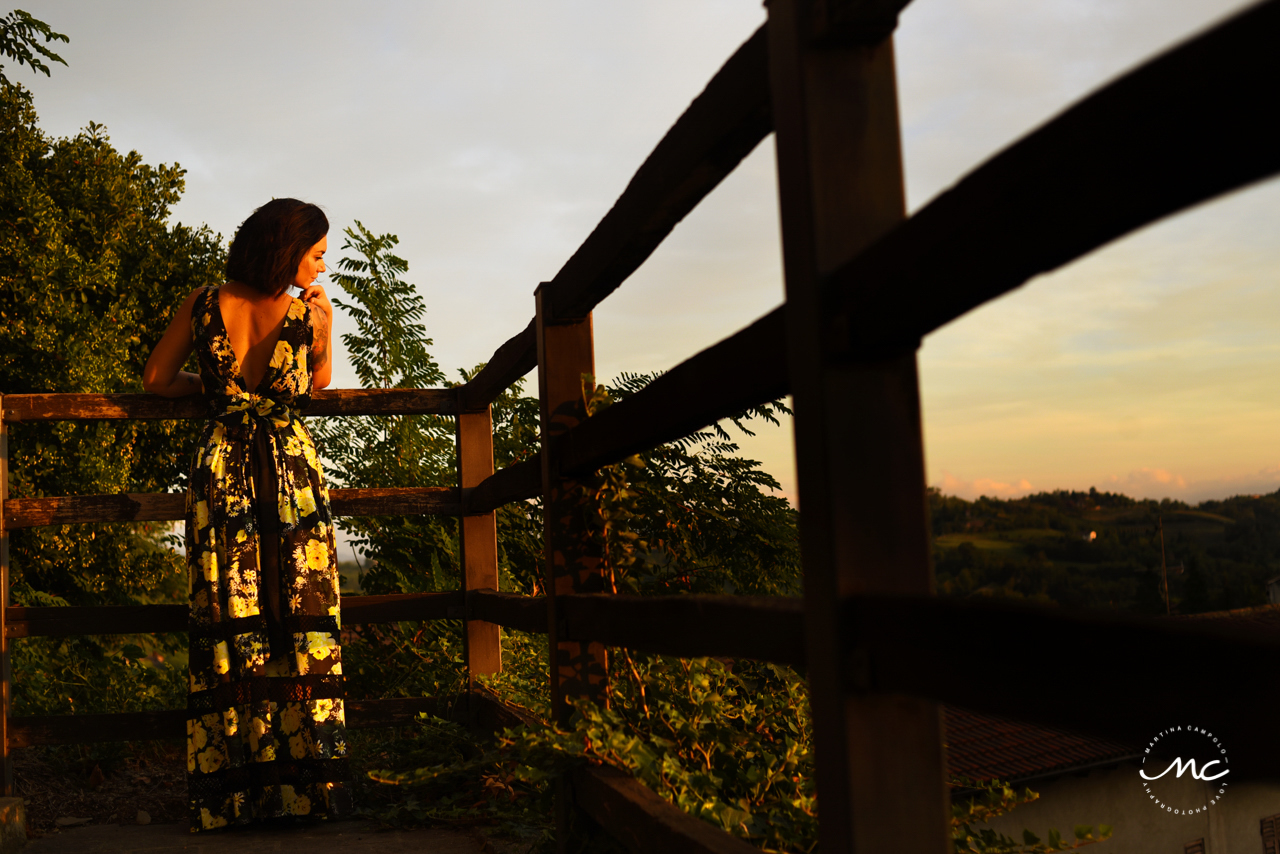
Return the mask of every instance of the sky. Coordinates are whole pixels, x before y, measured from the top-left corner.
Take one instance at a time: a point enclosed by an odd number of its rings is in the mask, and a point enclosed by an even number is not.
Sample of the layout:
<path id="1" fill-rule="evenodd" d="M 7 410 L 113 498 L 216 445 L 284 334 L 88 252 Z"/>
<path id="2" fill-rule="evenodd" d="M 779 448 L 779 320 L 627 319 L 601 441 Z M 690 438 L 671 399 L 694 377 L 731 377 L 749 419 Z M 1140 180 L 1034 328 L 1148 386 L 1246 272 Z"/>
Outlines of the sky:
<path id="1" fill-rule="evenodd" d="M 321 203 L 332 220 L 330 261 L 341 256 L 342 231 L 357 220 L 377 233 L 396 233 L 413 282 L 427 302 L 433 354 L 448 373 L 480 363 L 530 320 L 536 284 L 551 279 L 616 199 L 642 160 L 725 60 L 766 18 L 759 0 L 674 0 L 563 2 L 387 0 L 182 3 L 129 0 L 26 0 L 23 8 L 72 38 L 49 79 L 12 67 L 5 71 L 31 88 L 46 133 L 71 136 L 91 120 L 105 125 L 116 147 L 186 168 L 186 191 L 172 218 L 229 236 L 253 208 L 278 195 Z M 920 362 L 928 482 L 952 495 L 1010 497 L 1044 490 L 1100 488 L 1142 497 L 1200 500 L 1280 488 L 1280 399 L 1272 392 L 1280 355 L 1278 182 L 1259 184 L 1148 227 L 953 322 L 924 340 Z M 1112 78 L 1249 4 L 1226 0 L 918 0 L 904 11 L 896 38 L 908 205 L 915 211 L 983 161 Z M 599 378 L 668 368 L 769 311 L 783 300 L 773 142 L 770 137 L 736 170 L 594 314 Z M 795 497 L 795 478 L 789 424 L 741 442 Z M 334 387 L 358 384 L 339 347 Z M 354 327 L 339 315 L 336 335 Z"/>

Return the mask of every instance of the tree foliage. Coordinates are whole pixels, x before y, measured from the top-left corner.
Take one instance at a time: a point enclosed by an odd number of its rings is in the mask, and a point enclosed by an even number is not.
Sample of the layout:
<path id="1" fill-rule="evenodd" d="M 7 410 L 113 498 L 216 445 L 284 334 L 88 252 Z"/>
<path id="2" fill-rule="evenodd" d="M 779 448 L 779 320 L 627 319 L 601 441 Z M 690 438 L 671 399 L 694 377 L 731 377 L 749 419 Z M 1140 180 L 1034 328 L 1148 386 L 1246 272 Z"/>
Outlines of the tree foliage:
<path id="1" fill-rule="evenodd" d="M 1180 501 L 1139 500 L 1094 489 L 1089 491 L 1059 491 L 1006 500 L 984 497 L 971 501 L 930 492 L 938 588 L 941 595 L 1025 598 L 1066 605 L 1165 614 L 1161 535 L 1172 612 L 1188 614 L 1265 604 L 1265 582 L 1280 572 L 1280 494 L 1241 496 L 1192 506 Z"/>
<path id="2" fill-rule="evenodd" d="M 1107 840 L 1112 836 L 1112 826 L 1100 824 L 1096 831 L 1091 825 L 1076 825 L 1073 829 L 1074 842 L 1068 842 L 1057 829 L 1050 829 L 1044 841 L 1029 830 L 1023 830 L 1020 842 L 985 825 L 992 819 L 1008 813 L 1018 806 L 1038 799 L 1039 795 L 1028 788 L 1018 792 L 1001 780 L 976 781 L 956 776 L 949 782 L 953 789 L 967 792 L 964 796 L 953 795 L 950 819 L 953 849 L 958 854 L 1044 854 L 1072 850 Z"/>
<path id="3" fill-rule="evenodd" d="M 195 287 L 218 280 L 223 256 L 220 238 L 206 229 L 168 224 L 168 212 L 183 190 L 183 170 L 176 165 L 147 166 L 138 153 L 115 150 L 103 126 L 91 123 L 75 137 L 54 139 L 41 132 L 29 92 L 7 80 L 0 87 L 0 393 L 63 392 L 140 392 L 142 365 L 183 298 Z M 46 422 L 10 424 L 10 496 L 21 497 L 163 491 L 182 487 L 196 425 L 134 421 L 130 422 Z M 16 604 L 117 604 L 181 599 L 185 592 L 181 562 L 160 540 L 166 529 L 157 525 L 95 524 L 18 530 L 11 533 L 12 598 Z M 93 709 L 114 701 L 89 674 L 54 664 L 66 654 L 103 662 L 102 667 L 132 670 L 136 664 L 107 640 L 86 638 L 63 642 L 35 639 L 15 643 L 15 711 Z M 4 50 L 9 57 L 31 64 L 16 44 L 31 45 L 30 33 L 52 33 L 41 23 L 17 11 L 4 20 Z M 126 707 L 149 701 L 137 692 L 122 690 L 117 697 Z M 35 46 L 35 55 L 55 59 Z"/>
<path id="4" fill-rule="evenodd" d="M 64 59 L 45 46 L 54 41 L 69 43 L 69 36 L 53 31 L 50 26 L 22 10 L 15 10 L 0 19 L 0 54 L 45 75 L 50 76 L 50 70 L 43 60 L 66 64 Z M 0 63 L 0 85 L 6 86 L 10 83 Z M 44 45 L 37 40 L 39 36 L 43 37 Z"/>

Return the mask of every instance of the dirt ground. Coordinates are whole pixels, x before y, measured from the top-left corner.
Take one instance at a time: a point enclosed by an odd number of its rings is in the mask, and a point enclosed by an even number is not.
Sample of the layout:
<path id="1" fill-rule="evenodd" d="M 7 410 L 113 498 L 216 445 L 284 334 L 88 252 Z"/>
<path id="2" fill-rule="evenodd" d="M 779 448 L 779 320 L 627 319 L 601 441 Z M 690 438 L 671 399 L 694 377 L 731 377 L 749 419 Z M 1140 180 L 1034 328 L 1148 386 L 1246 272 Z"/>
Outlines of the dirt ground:
<path id="1" fill-rule="evenodd" d="M 406 854 L 431 850 L 435 854 L 506 854 L 502 849 L 495 849 L 481 835 L 440 829 L 405 831 L 380 831 L 366 822 L 351 821 L 267 830 L 239 830 L 206 834 L 192 834 L 180 825 L 118 826 L 102 825 L 68 829 L 29 841 L 22 854 L 143 854 L 177 854 L 182 851 L 203 854 L 263 854 L 267 852 L 304 851 L 308 854 Z"/>
<path id="2" fill-rule="evenodd" d="M 370 821 L 318 822 L 262 829 L 237 829 L 205 834 L 190 834 L 186 810 L 185 748 L 181 742 L 152 742 L 115 751 L 83 748 L 31 748 L 14 750 L 16 795 L 25 801 L 29 843 L 23 850 L 32 854 L 96 854 L 104 852 L 146 852 L 152 854 L 187 851 L 210 853 L 283 851 L 302 847 L 309 854 L 374 851 L 384 854 L 428 850 L 442 854 L 524 854 L 534 846 L 491 837 L 480 827 L 391 829 Z"/>
<path id="3" fill-rule="evenodd" d="M 35 838 L 85 825 L 138 825 L 140 811 L 148 824 L 186 824 L 186 788 L 184 747 L 179 743 L 156 742 L 132 755 L 106 756 L 87 753 L 79 755 L 71 750 L 53 751 L 31 748 L 14 750 L 15 794 L 25 800 L 28 836 Z"/>

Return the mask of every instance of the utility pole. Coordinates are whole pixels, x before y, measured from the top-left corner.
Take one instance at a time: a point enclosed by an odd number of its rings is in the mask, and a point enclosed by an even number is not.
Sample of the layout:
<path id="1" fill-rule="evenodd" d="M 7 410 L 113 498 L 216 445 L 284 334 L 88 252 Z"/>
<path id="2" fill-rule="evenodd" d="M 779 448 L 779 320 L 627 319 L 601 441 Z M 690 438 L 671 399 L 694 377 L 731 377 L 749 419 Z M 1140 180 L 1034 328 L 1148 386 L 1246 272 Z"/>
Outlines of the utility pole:
<path id="1" fill-rule="evenodd" d="M 1161 561 L 1163 589 L 1166 606 L 1166 614 L 1171 615 L 1168 583 L 1162 520 L 1162 514 L 1158 514 L 1158 527 L 1160 539 L 1161 551 Z"/>

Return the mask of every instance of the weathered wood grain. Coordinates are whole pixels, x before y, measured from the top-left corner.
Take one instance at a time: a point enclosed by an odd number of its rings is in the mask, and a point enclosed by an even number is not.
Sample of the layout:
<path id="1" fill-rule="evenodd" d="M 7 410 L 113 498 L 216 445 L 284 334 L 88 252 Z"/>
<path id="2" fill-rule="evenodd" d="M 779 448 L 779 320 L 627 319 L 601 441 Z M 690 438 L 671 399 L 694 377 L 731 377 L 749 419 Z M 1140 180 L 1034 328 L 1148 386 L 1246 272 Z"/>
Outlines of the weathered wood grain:
<path id="1" fill-rule="evenodd" d="M 406 415 L 417 414 L 456 415 L 458 411 L 458 389 L 334 389 L 314 392 L 311 403 L 303 412 L 304 416 Z"/>
<path id="2" fill-rule="evenodd" d="M 818 846 L 829 854 L 890 850 L 904 854 L 946 854 L 950 849 L 945 761 L 939 707 L 925 699 L 848 695 L 841 689 L 845 660 L 839 653 L 839 598 L 848 591 L 929 593 L 933 588 L 915 350 L 869 364 L 854 363 L 833 352 L 824 337 L 829 311 L 823 300 L 822 274 L 873 243 L 906 218 L 893 40 L 815 46 L 804 17 L 816 6 L 811 0 L 770 0 L 769 29 L 786 296 L 785 336 L 790 389 L 794 397 L 797 480 L 805 518 L 800 534 L 804 578 L 806 654 L 816 760 L 815 777 L 825 805 L 820 818 Z"/>
<path id="3" fill-rule="evenodd" d="M 584 811 L 629 851 L 638 854 L 661 852 L 665 854 L 758 854 L 759 849 L 672 805 L 634 778 L 613 767 L 588 765 L 574 769 L 571 775 L 572 796 L 576 806 Z"/>
<path id="4" fill-rule="evenodd" d="M 184 519 L 185 494 L 173 493 L 132 494 L 46 497 L 42 498 L 13 498 L 5 502 L 5 527 L 10 530 L 33 527 L 94 522 L 145 521 L 171 521 Z"/>
<path id="5" fill-rule="evenodd" d="M 3 414 L 6 421 L 85 420 L 158 420 L 201 419 L 207 416 L 207 398 L 195 395 L 179 398 L 167 398 L 149 394 L 16 394 L 4 396 Z M 326 416 L 421 414 L 454 415 L 458 410 L 456 389 L 335 389 L 315 392 L 305 415 Z"/>
<path id="6" fill-rule="evenodd" d="M 687 213 L 709 194 L 772 129 L 766 40 L 763 26 L 727 61 L 649 155 L 612 208 L 549 284 L 544 309 L 548 322 L 555 323 L 584 317 L 640 266 Z"/>
<path id="7" fill-rule="evenodd" d="M 488 513 L 508 503 L 533 498 L 541 492 L 542 486 L 540 460 L 535 457 L 498 470 L 475 487 L 462 490 L 464 511 L 467 515 Z"/>
<path id="8" fill-rule="evenodd" d="M 14 394 L 4 396 L 4 420 L 12 422 L 56 420 L 114 420 L 127 419 L 150 420 L 173 420 L 203 418 L 207 412 L 207 401 L 201 396 L 170 398 L 149 394 Z"/>
<path id="9" fill-rule="evenodd" d="M 1274 729 L 1274 710 L 1280 706 L 1280 684 L 1268 674 L 1267 663 L 1280 660 L 1280 632 L 1254 626 L 1199 620 L 1138 617 L 1008 602 L 864 595 L 843 602 L 843 650 L 849 661 L 846 689 L 853 693 L 898 692 L 985 712 L 1140 744 L 1170 725 L 1165 718 L 1175 709 L 1178 722 L 1210 729 L 1229 749 L 1233 780 L 1273 775 L 1280 766 L 1280 740 L 1266 736 Z M 1001 639 L 996 652 L 986 653 L 991 638 Z M 980 676 L 975 678 L 975 662 L 980 659 Z"/>
<path id="10" fill-rule="evenodd" d="M 506 389 L 537 366 L 536 337 L 533 319 L 526 328 L 500 346 L 478 374 L 458 389 L 459 405 L 462 411 L 479 411 L 484 409 Z"/>
<path id="11" fill-rule="evenodd" d="M 784 310 L 781 306 L 732 336 L 682 362 L 637 393 L 597 413 L 556 440 L 552 448 L 562 474 L 584 474 L 638 452 L 685 436 L 726 417 L 785 395 L 788 389 Z"/>
<path id="12" fill-rule="evenodd" d="M 547 282 L 535 292 L 540 430 L 540 463 L 542 490 L 544 588 L 550 616 L 559 595 L 583 592 L 598 592 L 607 589 L 603 545 L 590 529 L 584 496 L 592 494 L 592 480 L 578 482 L 562 477 L 550 444 L 587 418 L 583 381 L 595 375 L 593 322 L 591 315 L 568 322 L 552 323 L 546 312 Z M 595 640 L 573 641 L 559 638 L 557 622 L 547 619 L 550 660 L 551 717 L 560 725 L 566 725 L 573 710 L 572 701 L 579 699 L 607 703 L 608 650 Z M 558 824 L 566 817 L 560 813 Z"/>
<path id="13" fill-rule="evenodd" d="M 498 544 L 495 515 L 491 512 L 486 514 L 469 514 L 462 517 L 459 545 L 464 590 L 497 589 L 499 582 Z M 487 406 L 483 411 L 461 413 L 457 418 L 457 450 L 458 482 L 463 489 L 474 488 L 494 474 L 494 460 L 492 414 Z M 501 640 L 498 626 L 468 614 L 464 629 L 464 652 L 469 686 L 477 684 L 476 675 L 499 673 L 502 668 Z"/>
<path id="14" fill-rule="evenodd" d="M 5 504 L 6 529 L 95 522 L 177 521 L 185 518 L 185 494 L 170 493 L 134 494 L 9 499 Z M 449 487 L 415 487 L 411 488 L 346 489 L 330 489 L 330 506 L 335 516 L 417 515 L 459 515 L 461 508 L 459 490 Z"/>
<path id="15" fill-rule="evenodd" d="M 343 625 L 411 621 L 424 621 L 462 617 L 465 600 L 462 591 L 451 592 L 391 594 L 341 597 L 340 612 Z"/>
<path id="16" fill-rule="evenodd" d="M 330 503 L 333 514 L 337 516 L 421 515 L 459 515 L 461 511 L 460 491 L 455 487 L 411 487 L 407 488 L 351 489 L 330 489 Z"/>
<path id="17" fill-rule="evenodd" d="M 984 303 L 1147 224 L 1280 171 L 1280 146 L 1273 144 L 1268 108 L 1280 90 L 1280 3 L 1254 5 L 1224 23 L 1124 75 L 992 158 L 875 244 L 833 269 L 826 287 L 826 335 L 830 346 L 855 357 L 915 348 L 921 337 Z"/>
<path id="18" fill-rule="evenodd" d="M 547 633 L 547 604 L 544 597 L 533 597 L 499 592 L 492 590 L 479 589 L 467 592 L 467 607 L 469 614 L 475 618 L 499 625 L 503 627 L 531 633 Z"/>

